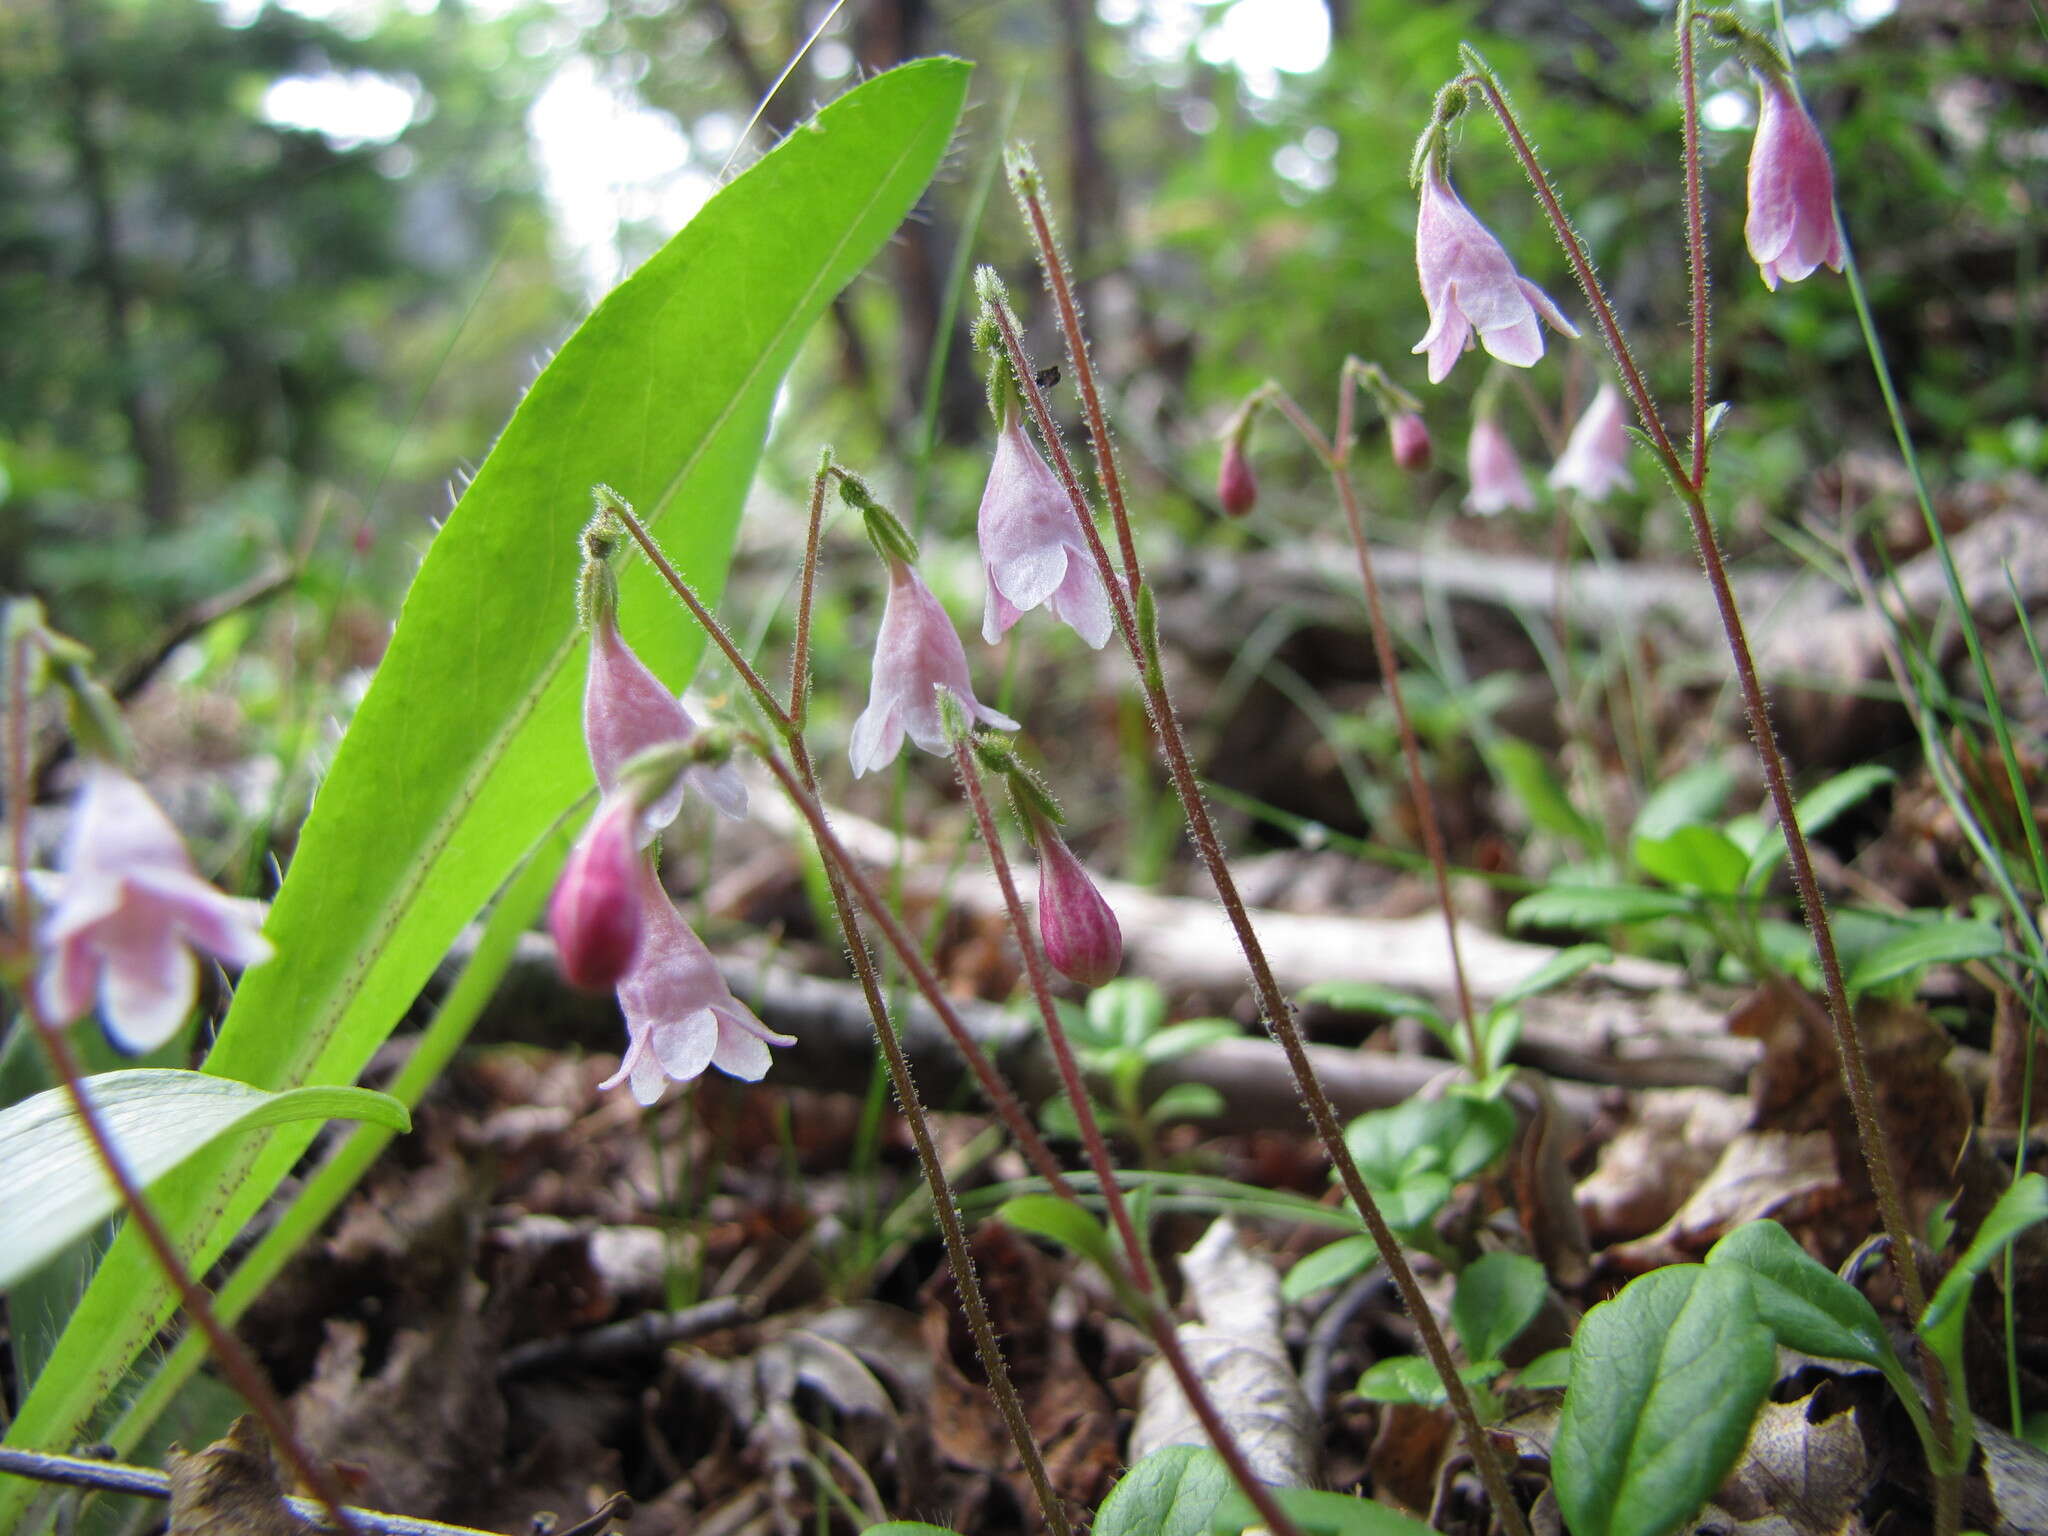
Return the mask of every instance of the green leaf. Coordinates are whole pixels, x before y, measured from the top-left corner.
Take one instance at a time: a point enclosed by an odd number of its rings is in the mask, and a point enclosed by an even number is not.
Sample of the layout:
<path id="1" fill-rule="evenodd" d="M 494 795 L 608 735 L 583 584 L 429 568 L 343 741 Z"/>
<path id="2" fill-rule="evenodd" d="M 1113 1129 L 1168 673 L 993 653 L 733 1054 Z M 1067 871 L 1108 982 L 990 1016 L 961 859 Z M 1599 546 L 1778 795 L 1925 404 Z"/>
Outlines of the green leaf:
<path id="1" fill-rule="evenodd" d="M 1341 1238 L 1309 1253 L 1292 1266 L 1282 1281 L 1282 1297 L 1289 1302 L 1297 1302 L 1320 1291 L 1343 1283 L 1369 1270 L 1379 1259 L 1377 1245 L 1369 1235 L 1360 1234 Z"/>
<path id="2" fill-rule="evenodd" d="M 1222 1460 L 1212 1448 L 1170 1444 L 1152 1453 L 1128 1470 L 1118 1481 L 1104 1501 L 1093 1523 L 1094 1536 L 1204 1536 L 1219 1502 L 1232 1490 L 1232 1480 Z"/>
<path id="3" fill-rule="evenodd" d="M 266 930 L 280 954 L 246 976 L 206 1070 L 268 1088 L 352 1080 L 407 1007 L 455 936 L 549 824 L 591 783 L 577 724 L 582 648 L 573 612 L 576 541 L 595 481 L 614 484 L 658 530 L 676 564 L 714 601 L 780 381 L 814 320 L 891 235 L 923 191 L 952 138 L 970 66 L 932 59 L 893 70 L 850 91 L 716 194 L 678 235 L 602 303 L 542 373 L 427 554 L 384 659 L 322 785 Z M 119 1238 L 7 1437 L 8 1444 L 68 1447 L 170 1310 L 169 1291 L 139 1243 Z M 160 1190 L 158 1213 L 204 1269 L 243 1227 L 307 1144 L 311 1132 L 292 1129 L 196 1157 Z M 643 658 L 673 686 L 689 677 L 702 645 L 644 561 L 622 569 L 622 624 Z M 33 1490 L 25 1482 L 0 1479 L 0 1530 L 12 1527 Z"/>
<path id="4" fill-rule="evenodd" d="M 1442 1012 L 1435 1004 L 1421 996 L 1371 982 L 1334 980 L 1312 984 L 1298 992 L 1300 1002 L 1319 1004 L 1339 1010 L 1394 1018 L 1414 1017 L 1438 1023 L 1444 1022 Z"/>
<path id="5" fill-rule="evenodd" d="M 1568 791 L 1552 767 L 1548 755 L 1518 737 L 1496 735 L 1484 753 L 1494 773 L 1537 829 L 1569 839 L 1589 851 L 1597 851 L 1602 841 L 1599 827 L 1573 804 Z"/>
<path id="6" fill-rule="evenodd" d="M 1524 1365 L 1516 1374 L 1515 1385 L 1525 1390 L 1542 1390 L 1564 1388 L 1568 1380 L 1571 1350 L 1567 1347 L 1547 1351 Z"/>
<path id="7" fill-rule="evenodd" d="M 1693 825 L 1679 828 L 1659 839 L 1636 838 L 1632 849 L 1635 862 L 1643 871 L 1667 885 L 1683 890 L 1696 890 L 1712 896 L 1732 896 L 1740 892 L 1749 873 L 1750 857 L 1725 833 L 1713 826 Z"/>
<path id="8" fill-rule="evenodd" d="M 1048 1239 L 1114 1273 L 1114 1249 L 1108 1231 L 1092 1214 L 1070 1201 L 1052 1194 L 1032 1194 L 1014 1197 L 997 1208 L 996 1218 L 1018 1231 Z"/>
<path id="9" fill-rule="evenodd" d="M 1691 767 L 1672 776 L 1645 800 L 1631 830 L 1632 839 L 1660 840 L 1683 826 L 1707 823 L 1717 818 L 1734 786 L 1734 775 L 1728 768 L 1715 762 Z"/>
<path id="10" fill-rule="evenodd" d="M 1800 829 L 1810 835 L 1823 829 L 1879 788 L 1896 780 L 1896 774 L 1886 766 L 1870 764 L 1849 769 L 1830 778 L 1797 800 L 1795 807 L 1795 816 Z"/>
<path id="11" fill-rule="evenodd" d="M 1432 1527 L 1388 1507 L 1350 1495 L 1307 1489 L 1272 1489 L 1277 1502 L 1306 1536 L 1435 1536 Z M 1260 1522 L 1251 1504 L 1241 1491 L 1233 1489 L 1222 1501 L 1209 1522 L 1210 1536 L 1237 1536 Z"/>
<path id="12" fill-rule="evenodd" d="M 1529 998 L 1549 991 L 1594 965 L 1608 962 L 1612 957 L 1612 950 L 1604 944 L 1588 943 L 1573 946 L 1557 951 L 1529 974 L 1505 990 L 1493 1003 L 1491 1012 L 1499 1013 Z"/>
<path id="13" fill-rule="evenodd" d="M 1893 1354 L 1874 1308 L 1861 1292 L 1809 1255 L 1781 1225 L 1771 1220 L 1756 1220 L 1734 1229 L 1713 1246 L 1704 1261 L 1710 1267 L 1738 1267 L 1749 1274 L 1759 1317 L 1782 1345 L 1816 1357 L 1851 1360 L 1879 1367 Z"/>
<path id="14" fill-rule="evenodd" d="M 860 1536 L 961 1536 L 951 1528 L 918 1521 L 888 1521 L 866 1527 Z"/>
<path id="15" fill-rule="evenodd" d="M 1137 1049 L 1164 1024 L 1167 1008 L 1164 993 L 1156 983 L 1144 978 L 1119 978 L 1090 993 L 1085 1009 L 1092 1031 L 1101 1044 Z"/>
<path id="16" fill-rule="evenodd" d="M 1952 1336 L 1959 1343 L 1965 1302 L 1975 1281 L 2022 1232 L 2048 1218 L 2048 1177 L 2030 1172 L 2011 1185 L 1988 1213 L 1967 1250 L 1938 1287 L 1919 1326 L 1921 1333 L 1943 1350 Z"/>
<path id="17" fill-rule="evenodd" d="M 1845 982 L 1851 992 L 1864 991 L 1931 966 L 1999 955 L 2005 951 L 2003 936 L 1995 923 L 1939 917 L 1904 927 L 1898 936 L 1866 949 L 1851 964 Z"/>
<path id="18" fill-rule="evenodd" d="M 1687 914 L 1694 910 L 1693 902 L 1677 893 L 1636 886 L 1558 884 L 1541 889 L 1517 901 L 1506 914 L 1510 927 L 1573 930 L 1592 930 Z"/>
<path id="19" fill-rule="evenodd" d="M 1551 1460 L 1555 1496 L 1573 1536 L 1663 1536 L 1683 1524 L 1716 1489 L 1738 1457 L 1774 1374 L 1775 1348 L 1771 1331 L 1759 1320 L 1749 1278 L 1732 1266 L 1673 1265 L 1640 1277 L 1584 1316 L 1572 1345 L 1571 1368 Z"/>
<path id="20" fill-rule="evenodd" d="M 1414 1230 L 1427 1222 L 1448 1199 L 1454 1183 L 1490 1165 L 1508 1145 L 1514 1130 L 1514 1111 L 1502 1103 L 1452 1096 L 1436 1101 L 1414 1100 L 1356 1118 L 1346 1130 L 1346 1140 L 1363 1178 L 1381 1204 L 1385 1219 L 1398 1231 Z"/>
<path id="21" fill-rule="evenodd" d="M 1168 1086 L 1146 1109 L 1145 1118 L 1150 1124 L 1158 1125 L 1181 1121 L 1213 1119 L 1221 1115 L 1226 1107 L 1224 1096 L 1215 1088 L 1207 1084 L 1184 1082 Z"/>
<path id="22" fill-rule="evenodd" d="M 1448 1394 L 1441 1379 L 1427 1359 L 1412 1355 L 1386 1358 L 1376 1362 L 1361 1375 L 1355 1387 L 1356 1394 L 1370 1401 L 1428 1406 L 1447 1404 Z M 1502 1373 L 1506 1368 L 1498 1359 L 1486 1359 L 1459 1368 L 1459 1377 L 1468 1387 L 1484 1385 Z"/>
<path id="23" fill-rule="evenodd" d="M 323 1087 L 273 1093 L 236 1081 L 191 1071 L 143 1068 L 100 1074 L 83 1081 L 100 1120 L 131 1176 L 145 1190 L 203 1148 L 224 1137 L 297 1121 L 362 1120 L 403 1132 L 411 1124 L 404 1106 L 386 1095 L 361 1088 Z M 123 1209 L 120 1193 L 106 1173 L 65 1087 L 42 1091 L 0 1112 L 0 1290 L 39 1267 L 68 1244 Z"/>
<path id="24" fill-rule="evenodd" d="M 1451 1319 L 1469 1358 L 1481 1361 L 1498 1358 L 1538 1314 L 1548 1294 L 1548 1281 L 1542 1265 L 1532 1257 L 1504 1252 L 1484 1254 L 1459 1275 L 1451 1307 Z"/>
<path id="25" fill-rule="evenodd" d="M 1143 1061 L 1149 1065 L 1172 1060 L 1192 1053 L 1224 1040 L 1241 1038 L 1244 1032 L 1235 1022 L 1224 1019 L 1202 1019 L 1175 1024 L 1159 1030 L 1145 1039 L 1140 1049 Z"/>

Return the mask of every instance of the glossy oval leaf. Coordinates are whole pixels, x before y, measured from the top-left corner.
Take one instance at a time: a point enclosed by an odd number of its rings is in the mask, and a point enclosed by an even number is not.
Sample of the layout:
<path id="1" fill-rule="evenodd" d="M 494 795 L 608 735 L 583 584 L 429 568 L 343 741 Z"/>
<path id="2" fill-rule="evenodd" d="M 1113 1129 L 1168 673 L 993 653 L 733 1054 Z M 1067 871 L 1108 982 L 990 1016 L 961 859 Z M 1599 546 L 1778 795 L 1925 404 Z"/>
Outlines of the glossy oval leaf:
<path id="1" fill-rule="evenodd" d="M 1369 1270 L 1379 1259 L 1378 1246 L 1368 1234 L 1342 1237 L 1307 1254 L 1290 1268 L 1282 1282 L 1282 1298 L 1289 1302 L 1296 1302 L 1325 1289 L 1344 1283 Z"/>
<path id="2" fill-rule="evenodd" d="M 1781 1344 L 1810 1355 L 1882 1366 L 1892 1353 L 1875 1309 L 1862 1293 L 1811 1256 L 1780 1224 L 1769 1220 L 1751 1221 L 1725 1235 L 1705 1256 L 1708 1267 L 1733 1266 L 1749 1275 L 1759 1316 Z"/>
<path id="3" fill-rule="evenodd" d="M 830 105 L 716 194 L 680 233 L 604 300 L 542 373 L 425 557 L 386 655 L 322 785 L 266 929 L 280 955 L 247 975 L 206 1070 L 274 1089 L 309 1081 L 352 1082 L 460 930 L 563 810 L 591 784 L 577 723 L 581 647 L 573 614 L 577 539 L 594 481 L 615 485 L 658 530 L 672 558 L 708 600 L 716 597 L 780 381 L 814 320 L 892 234 L 923 192 L 952 138 L 971 66 L 930 59 L 879 75 Z M 170 1310 L 170 1296 L 139 1244 L 119 1238 L 7 1436 L 7 1444 L 68 1447 Z M 251 1216 L 306 1145 L 308 1134 L 288 1128 L 252 1145 L 202 1152 L 163 1185 L 158 1207 L 170 1230 L 208 1265 Z M 621 624 L 650 666 L 677 687 L 691 674 L 702 643 L 643 561 L 622 569 Z M 10 1527 L 30 1493 L 26 1483 L 0 1479 L 0 1530 Z"/>
<path id="4" fill-rule="evenodd" d="M 1631 829 L 1631 839 L 1658 840 L 1686 825 L 1708 823 L 1719 815 L 1734 787 L 1734 773 L 1722 763 L 1705 763 L 1675 773 L 1646 798 Z"/>
<path id="5" fill-rule="evenodd" d="M 2048 1219 L 2048 1177 L 2030 1172 L 2017 1180 L 2004 1193 L 1984 1219 L 1970 1245 L 1937 1289 L 1919 1326 L 1922 1333 L 1939 1348 L 1947 1347 L 1950 1335 L 1959 1333 L 1964 1304 L 1975 1281 L 2024 1230 Z"/>
<path id="6" fill-rule="evenodd" d="M 1866 949 L 1852 961 L 1846 983 L 1851 992 L 1862 991 L 1905 976 L 1929 966 L 1997 956 L 2005 952 L 2004 939 L 1995 923 L 1943 917 L 1902 925 L 1896 935 Z"/>
<path id="7" fill-rule="evenodd" d="M 1526 1000 L 1555 988 L 1596 964 L 1603 964 L 1612 959 L 1612 951 L 1606 944 L 1585 943 L 1558 950 L 1520 980 L 1509 986 L 1495 1001 L 1489 1011 L 1499 1014 Z"/>
<path id="8" fill-rule="evenodd" d="M 1441 1010 L 1426 998 L 1377 983 L 1347 980 L 1333 980 L 1309 985 L 1296 994 L 1301 1003 L 1322 1005 L 1339 1010 L 1394 1018 L 1413 1017 L 1437 1023 L 1444 1021 Z"/>
<path id="9" fill-rule="evenodd" d="M 1050 1240 L 1114 1273 L 1114 1249 L 1107 1229 L 1092 1214 L 1069 1200 L 1050 1194 L 1030 1194 L 1012 1198 L 998 1207 L 995 1217 L 1016 1230 Z"/>
<path id="10" fill-rule="evenodd" d="M 1748 1278 L 1734 1268 L 1676 1264 L 1640 1277 L 1585 1315 L 1573 1342 L 1569 1380 L 1552 1451 L 1553 1490 L 1573 1536 L 1663 1536 L 1681 1526 L 1717 1488 L 1739 1455 L 1774 1375 L 1775 1345 L 1771 1331 L 1760 1321 Z"/>
<path id="11" fill-rule="evenodd" d="M 403 1104 L 384 1094 L 353 1087 L 304 1088 L 276 1093 L 203 1073 L 166 1069 L 129 1069 L 85 1079 L 90 1100 L 129 1173 L 145 1190 L 204 1147 L 223 1137 L 296 1121 L 359 1120 L 402 1132 L 411 1124 Z M 39 1267 L 58 1251 L 122 1209 L 121 1194 L 107 1174 L 65 1088 L 48 1089 L 0 1111 L 0 1290 Z"/>
<path id="12" fill-rule="evenodd" d="M 1681 890 L 1695 890 L 1710 896 L 1733 896 L 1740 891 L 1749 874 L 1750 856 L 1724 832 L 1715 827 L 1694 825 L 1681 827 L 1659 839 L 1636 838 L 1632 852 L 1638 868 L 1665 884 Z"/>
<path id="13" fill-rule="evenodd" d="M 1496 1251 L 1476 1259 L 1458 1276 L 1450 1316 L 1468 1357 L 1474 1360 L 1496 1360 L 1539 1313 L 1548 1294 L 1548 1280 L 1542 1264 L 1529 1256 Z"/>
<path id="14" fill-rule="evenodd" d="M 1208 1447 L 1170 1445 L 1153 1452 L 1127 1471 L 1105 1499 L 1093 1523 L 1094 1536 L 1203 1536 L 1220 1501 L 1232 1490 L 1232 1480 L 1220 1457 Z"/>

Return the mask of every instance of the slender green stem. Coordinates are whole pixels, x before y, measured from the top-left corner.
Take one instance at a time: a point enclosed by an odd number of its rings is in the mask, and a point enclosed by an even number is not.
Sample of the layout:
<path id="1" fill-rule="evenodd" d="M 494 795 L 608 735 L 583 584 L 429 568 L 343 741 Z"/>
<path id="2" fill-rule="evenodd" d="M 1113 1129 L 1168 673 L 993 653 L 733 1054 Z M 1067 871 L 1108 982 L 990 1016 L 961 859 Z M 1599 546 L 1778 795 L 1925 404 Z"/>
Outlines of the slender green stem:
<path id="1" fill-rule="evenodd" d="M 1087 540 L 1143 691 L 1154 733 L 1196 847 L 1242 950 L 1264 1024 L 1283 1050 L 1318 1140 L 1383 1256 L 1458 1420 L 1483 1483 L 1509 1536 L 1530 1536 L 1526 1516 L 1514 1500 L 1508 1474 L 1482 1425 L 1411 1265 L 1362 1178 L 1236 885 L 1205 803 L 1152 639 L 1140 634 L 1135 607 L 1147 599 L 1105 421 L 1098 409 L 1088 413 L 1092 446 L 1129 574 L 1129 594 L 1119 581 L 1006 302 L 990 305 L 1028 409 Z M 1083 401 L 1098 398 L 1081 324 L 1034 177 L 1016 177 L 1016 191 L 1035 235 Z"/>
<path id="2" fill-rule="evenodd" d="M 1442 912 L 1456 998 L 1472 1075 L 1481 1076 L 1485 1057 L 1463 959 L 1437 805 L 1422 764 L 1420 746 L 1399 677 L 1399 664 L 1364 528 L 1362 508 L 1341 445 L 1349 442 L 1349 421 L 1342 422 L 1336 445 L 1326 438 L 1296 402 L 1276 384 L 1267 385 L 1267 397 L 1322 462 L 1339 496 L 1356 556 L 1377 657 L 1386 693 L 1395 715 L 1416 818 L 1434 878 L 1439 907 Z"/>
<path id="3" fill-rule="evenodd" d="M 176 1293 L 185 1312 L 206 1337 L 222 1373 L 256 1413 L 271 1440 L 301 1483 L 313 1494 L 337 1531 L 350 1534 L 357 1529 L 331 1470 L 310 1453 L 295 1435 L 287 1410 L 240 1339 L 218 1319 L 207 1292 L 193 1276 L 117 1148 L 85 1084 L 80 1064 L 61 1027 L 46 1015 L 32 977 L 21 988 L 24 1010 L 104 1171 L 118 1191 L 132 1225 Z M 7 802 L 11 810 L 11 852 L 15 871 L 13 923 L 17 935 L 34 933 L 34 899 L 30 887 L 27 812 L 33 794 L 28 739 L 28 696 L 33 635 L 19 635 L 9 669 Z"/>
<path id="4" fill-rule="evenodd" d="M 1025 965 L 1026 976 L 1080 1130 L 1083 1144 L 1125 1254 L 1125 1264 L 1141 1317 L 1218 1454 L 1272 1536 L 1303 1536 L 1265 1483 L 1256 1476 L 1236 1438 L 1180 1344 L 1174 1325 L 1157 1292 L 1150 1261 L 1116 1176 L 1116 1169 L 1052 996 L 1046 960 L 1028 921 L 968 739 L 957 736 L 951 745 L 955 769 L 973 811 Z"/>

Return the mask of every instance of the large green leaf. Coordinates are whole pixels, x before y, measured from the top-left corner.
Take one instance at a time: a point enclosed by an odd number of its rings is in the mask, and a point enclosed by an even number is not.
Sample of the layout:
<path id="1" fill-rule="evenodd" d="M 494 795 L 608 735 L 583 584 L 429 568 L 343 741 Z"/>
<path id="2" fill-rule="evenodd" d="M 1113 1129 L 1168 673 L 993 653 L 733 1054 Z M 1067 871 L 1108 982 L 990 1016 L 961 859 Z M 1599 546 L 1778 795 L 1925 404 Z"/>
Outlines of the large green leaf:
<path id="1" fill-rule="evenodd" d="M 1744 1444 L 1774 1374 L 1775 1346 L 1772 1331 L 1759 1320 L 1749 1278 L 1738 1266 L 1673 1265 L 1640 1277 L 1585 1315 L 1573 1342 L 1569 1381 L 1552 1454 L 1553 1489 L 1572 1536 L 1663 1536 L 1686 1522 L 1725 1477 Z"/>
<path id="2" fill-rule="evenodd" d="M 1233 1485 L 1219 1454 L 1205 1446 L 1169 1445 L 1153 1452 L 1123 1474 L 1102 1504 L 1093 1524 L 1094 1536 L 1206 1536 L 1212 1514 Z"/>
<path id="3" fill-rule="evenodd" d="M 1708 1267 L 1737 1266 L 1749 1274 L 1759 1315 L 1781 1344 L 1811 1355 L 1881 1366 L 1891 1358 L 1892 1351 L 1874 1307 L 1862 1293 L 1809 1255 L 1779 1223 L 1760 1219 L 1734 1229 L 1717 1242 L 1705 1257 Z"/>
<path id="4" fill-rule="evenodd" d="M 577 538 L 595 481 L 613 484 L 658 528 L 675 562 L 707 597 L 716 596 L 779 383 L 814 319 L 902 222 L 938 166 L 962 107 L 969 65 L 934 59 L 896 69 L 848 93 L 716 195 L 687 227 L 603 302 L 541 375 L 427 555 L 387 654 L 319 794 L 268 927 L 280 958 L 248 974 L 207 1070 L 267 1087 L 353 1080 L 459 930 L 590 780 L 575 720 L 582 649 L 572 610 Z M 126 1235 L 115 1246 L 8 1436 L 9 1444 L 68 1446 L 170 1309 L 166 1286 Z M 262 1148 L 203 1153 L 165 1184 L 160 1206 L 169 1226 L 207 1264 L 248 1219 L 304 1147 L 306 1135 L 281 1132 Z M 648 663 L 674 684 L 690 675 L 702 642 L 642 564 L 623 573 L 622 624 Z M 0 1479 L 0 1529 L 10 1528 L 33 1490 Z"/>
<path id="5" fill-rule="evenodd" d="M 400 1132 L 410 1127 L 405 1106 L 383 1094 L 352 1087 L 303 1088 L 274 1094 L 238 1081 L 190 1071 L 145 1068 L 105 1073 L 86 1079 L 84 1085 L 100 1122 L 130 1176 L 145 1190 L 203 1148 L 225 1137 L 297 1121 L 366 1120 Z M 37 1094 L 0 1112 L 0 1290 L 8 1287 L 123 1207 L 120 1195 L 77 1115 L 68 1090 L 59 1086 Z"/>

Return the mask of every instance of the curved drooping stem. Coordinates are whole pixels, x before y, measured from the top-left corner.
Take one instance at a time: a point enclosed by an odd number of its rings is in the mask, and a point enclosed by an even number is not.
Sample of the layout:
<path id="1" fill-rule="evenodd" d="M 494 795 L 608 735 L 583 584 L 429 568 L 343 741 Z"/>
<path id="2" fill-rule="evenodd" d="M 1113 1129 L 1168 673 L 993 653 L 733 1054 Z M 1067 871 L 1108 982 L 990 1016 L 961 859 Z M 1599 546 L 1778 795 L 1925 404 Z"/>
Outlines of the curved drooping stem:
<path id="1" fill-rule="evenodd" d="M 1132 1216 L 1077 1062 L 1054 1003 L 1046 959 L 1032 931 L 1015 883 L 1013 872 L 967 739 L 956 735 L 952 747 L 955 770 L 972 809 L 1005 903 L 1006 912 L 1025 964 L 1026 977 L 1081 1133 L 1082 1142 L 1125 1254 L 1125 1266 L 1136 1309 L 1216 1451 L 1272 1536 L 1302 1536 L 1268 1487 L 1254 1472 L 1235 1436 L 1182 1347 L 1173 1321 L 1159 1296 L 1147 1254 Z"/>
<path id="2" fill-rule="evenodd" d="M 1862 1154 L 1890 1246 L 1892 1262 L 1909 1315 L 1917 1321 L 1927 1306 L 1912 1237 L 1877 1109 L 1876 1096 L 1822 894 L 1805 836 L 1799 825 L 1788 772 L 1704 494 L 1707 443 L 1705 429 L 1706 309 L 1703 291 L 1696 297 L 1694 349 L 1695 469 L 1681 461 L 1631 353 L 1613 305 L 1495 76 L 1474 51 L 1465 49 L 1469 83 L 1477 86 L 1500 123 L 1596 318 L 1647 435 L 1654 445 L 1685 511 L 1733 660 L 1748 726 L 1788 855 L 1788 866 L 1820 968 L 1829 1017 Z M 1947 1455 L 1954 1442 L 1954 1420 L 1944 1370 L 1931 1362 L 1926 1376 L 1934 1425 Z M 1688 236 L 1695 283 L 1704 289 L 1704 234 L 1688 207 Z M 1688 163 L 1697 159 L 1697 115 L 1687 114 Z"/>
<path id="3" fill-rule="evenodd" d="M 1513 1496 L 1506 1468 L 1486 1435 L 1440 1329 L 1401 1246 L 1358 1170 L 1229 868 L 1201 789 L 1166 682 L 1152 625 L 1139 619 L 1151 612 L 1151 600 L 1137 557 L 1115 459 L 1079 317 L 1034 171 L 1018 166 L 1011 179 L 1034 236 L 1056 307 L 1070 365 L 1083 400 L 1098 401 L 1089 418 L 1091 444 L 1120 547 L 1126 553 L 1128 586 L 1119 580 L 1005 299 L 993 292 L 985 294 L 1025 404 L 1080 524 L 1111 604 L 1113 618 L 1135 668 L 1159 748 L 1195 846 L 1245 957 L 1253 991 L 1265 1026 L 1283 1050 L 1314 1131 L 1389 1269 L 1458 1422 L 1483 1483 L 1509 1536 L 1528 1536 L 1527 1520 Z"/>

